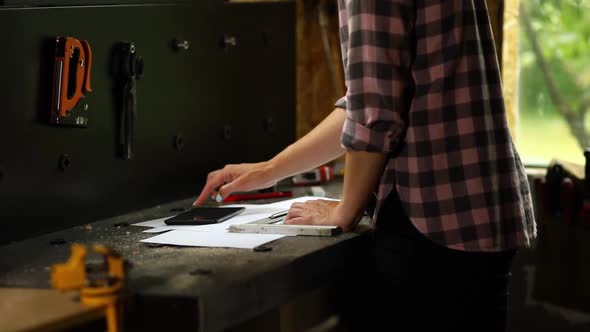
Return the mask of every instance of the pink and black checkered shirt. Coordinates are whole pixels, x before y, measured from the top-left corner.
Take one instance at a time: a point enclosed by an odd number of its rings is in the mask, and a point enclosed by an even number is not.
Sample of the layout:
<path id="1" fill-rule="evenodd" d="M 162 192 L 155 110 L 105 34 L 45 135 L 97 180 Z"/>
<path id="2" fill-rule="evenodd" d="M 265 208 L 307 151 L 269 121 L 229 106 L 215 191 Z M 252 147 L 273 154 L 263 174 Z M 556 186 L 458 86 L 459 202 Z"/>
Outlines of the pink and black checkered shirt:
<path id="1" fill-rule="evenodd" d="M 349 150 L 389 153 L 389 157 L 377 193 L 376 217 L 382 203 L 393 190 L 397 191 L 406 212 L 415 227 L 434 242 L 453 249 L 472 251 L 498 251 L 526 246 L 537 235 L 528 180 L 508 129 L 499 68 L 486 3 L 482 0 L 339 0 L 340 30 L 347 89 L 347 94 L 335 104 L 346 109 L 347 118 L 343 128 L 342 145 Z"/>

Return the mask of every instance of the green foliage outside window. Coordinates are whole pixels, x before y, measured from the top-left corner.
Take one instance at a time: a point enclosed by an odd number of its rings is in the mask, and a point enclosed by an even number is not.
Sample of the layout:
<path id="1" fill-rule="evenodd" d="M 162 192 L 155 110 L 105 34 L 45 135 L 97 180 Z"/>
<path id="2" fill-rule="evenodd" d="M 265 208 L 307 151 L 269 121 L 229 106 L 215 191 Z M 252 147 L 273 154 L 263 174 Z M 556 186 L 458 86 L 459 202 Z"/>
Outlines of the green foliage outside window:
<path id="1" fill-rule="evenodd" d="M 554 157 L 584 164 L 583 149 L 590 148 L 590 82 L 590 0 L 522 0 L 520 18 L 520 87 L 519 100 L 520 122 L 517 145 L 525 163 L 545 163 Z"/>

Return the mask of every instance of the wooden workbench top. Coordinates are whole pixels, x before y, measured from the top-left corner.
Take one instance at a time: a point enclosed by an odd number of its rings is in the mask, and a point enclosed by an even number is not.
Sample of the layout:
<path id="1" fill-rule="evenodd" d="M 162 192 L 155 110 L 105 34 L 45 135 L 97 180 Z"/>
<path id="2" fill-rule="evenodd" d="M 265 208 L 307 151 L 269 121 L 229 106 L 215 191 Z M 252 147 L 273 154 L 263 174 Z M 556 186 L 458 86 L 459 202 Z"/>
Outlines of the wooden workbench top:
<path id="1" fill-rule="evenodd" d="M 357 231 L 332 237 L 286 237 L 270 243 L 272 250 L 267 253 L 241 249 L 183 247 L 168 246 L 154 247 L 138 241 L 154 235 L 141 232 L 144 228 L 124 225 L 136 222 L 171 215 L 171 209 L 190 206 L 192 199 L 160 206 L 119 217 L 73 228 L 0 247 L 0 287 L 49 287 L 49 271 L 53 264 L 65 261 L 69 256 L 71 243 L 76 242 L 85 244 L 100 243 L 108 246 L 119 252 L 130 265 L 126 287 L 129 292 L 129 303 L 126 317 L 141 316 L 141 322 L 147 326 L 153 326 L 161 315 L 173 317 L 171 331 L 176 323 L 183 328 L 193 326 L 200 331 L 221 331 L 236 323 L 257 315 L 303 292 L 311 290 L 357 272 L 366 261 L 368 236 L 363 236 L 368 229 L 366 224 L 361 224 Z"/>

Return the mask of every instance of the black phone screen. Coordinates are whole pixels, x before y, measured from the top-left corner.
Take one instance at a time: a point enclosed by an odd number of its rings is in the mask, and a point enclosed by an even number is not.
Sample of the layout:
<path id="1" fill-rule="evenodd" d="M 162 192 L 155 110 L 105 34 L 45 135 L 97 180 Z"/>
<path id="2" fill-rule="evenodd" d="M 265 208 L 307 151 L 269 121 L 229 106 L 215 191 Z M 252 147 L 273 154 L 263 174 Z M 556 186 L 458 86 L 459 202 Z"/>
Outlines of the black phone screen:
<path id="1" fill-rule="evenodd" d="M 241 213 L 246 208 L 242 207 L 193 207 L 192 209 L 170 218 L 163 221 L 168 225 L 201 225 L 219 223 Z"/>

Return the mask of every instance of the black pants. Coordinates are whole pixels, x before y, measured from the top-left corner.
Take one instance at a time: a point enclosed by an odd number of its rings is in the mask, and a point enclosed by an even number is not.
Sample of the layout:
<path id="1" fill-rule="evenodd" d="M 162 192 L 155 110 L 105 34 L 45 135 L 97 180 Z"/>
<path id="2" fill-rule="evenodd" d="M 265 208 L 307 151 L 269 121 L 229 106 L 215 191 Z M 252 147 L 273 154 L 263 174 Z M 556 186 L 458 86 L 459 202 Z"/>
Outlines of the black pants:
<path id="1" fill-rule="evenodd" d="M 374 258 L 375 268 L 374 293 L 382 304 L 375 303 L 374 317 L 368 317 L 372 330 L 385 331 L 426 331 L 430 332 L 455 331 L 508 331 L 509 286 L 511 265 L 515 251 L 495 253 L 469 252 L 454 250 L 435 244 L 418 231 L 404 213 L 397 195 L 393 193 L 383 205 L 374 234 Z"/>

